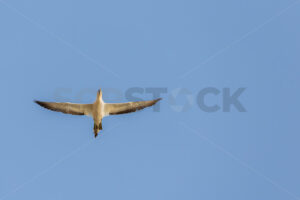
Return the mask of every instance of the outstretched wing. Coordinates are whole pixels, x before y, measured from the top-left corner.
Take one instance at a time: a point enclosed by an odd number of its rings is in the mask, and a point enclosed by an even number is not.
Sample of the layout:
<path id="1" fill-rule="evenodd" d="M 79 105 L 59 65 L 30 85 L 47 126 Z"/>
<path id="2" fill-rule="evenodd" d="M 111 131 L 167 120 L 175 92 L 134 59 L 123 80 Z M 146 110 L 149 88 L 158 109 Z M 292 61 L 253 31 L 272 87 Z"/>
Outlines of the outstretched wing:
<path id="1" fill-rule="evenodd" d="M 34 102 L 43 107 L 51 110 L 68 114 L 79 115 L 92 115 L 92 111 L 93 105 L 91 104 L 80 104 L 68 103 L 64 103 L 48 102 L 36 101 Z"/>
<path id="2" fill-rule="evenodd" d="M 147 101 L 130 102 L 126 103 L 105 103 L 104 108 L 104 110 L 105 114 L 110 115 L 123 114 L 137 111 L 153 105 L 158 102 L 161 98 L 158 99 Z"/>

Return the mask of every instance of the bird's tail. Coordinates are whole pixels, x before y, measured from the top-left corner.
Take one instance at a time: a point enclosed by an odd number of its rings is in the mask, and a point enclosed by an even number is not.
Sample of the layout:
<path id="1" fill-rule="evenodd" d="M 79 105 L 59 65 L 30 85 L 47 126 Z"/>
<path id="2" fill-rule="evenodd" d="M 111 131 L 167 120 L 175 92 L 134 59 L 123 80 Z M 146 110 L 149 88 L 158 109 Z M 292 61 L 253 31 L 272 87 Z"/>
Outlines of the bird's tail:
<path id="1" fill-rule="evenodd" d="M 94 133 L 95 139 L 97 137 L 99 130 L 100 130 L 98 125 L 94 123 Z"/>

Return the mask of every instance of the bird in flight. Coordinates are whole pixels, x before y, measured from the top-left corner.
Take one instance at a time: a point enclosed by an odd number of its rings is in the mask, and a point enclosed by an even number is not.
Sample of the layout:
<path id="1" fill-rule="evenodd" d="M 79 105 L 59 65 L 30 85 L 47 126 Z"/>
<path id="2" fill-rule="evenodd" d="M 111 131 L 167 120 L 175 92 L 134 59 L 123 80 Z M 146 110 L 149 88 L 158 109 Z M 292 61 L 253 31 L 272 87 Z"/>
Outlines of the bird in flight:
<path id="1" fill-rule="evenodd" d="M 123 114 L 137 111 L 153 105 L 157 103 L 161 98 L 153 100 L 145 101 L 129 102 L 123 103 L 105 103 L 102 98 L 102 93 L 101 89 L 98 89 L 96 101 L 92 104 L 79 104 L 64 102 L 66 103 L 58 102 L 44 102 L 35 100 L 35 103 L 45 108 L 49 109 L 53 111 L 61 112 L 66 114 L 79 115 L 85 115 L 93 117 L 94 123 L 94 135 L 96 139 L 99 131 L 102 130 L 102 120 L 104 116 Z"/>

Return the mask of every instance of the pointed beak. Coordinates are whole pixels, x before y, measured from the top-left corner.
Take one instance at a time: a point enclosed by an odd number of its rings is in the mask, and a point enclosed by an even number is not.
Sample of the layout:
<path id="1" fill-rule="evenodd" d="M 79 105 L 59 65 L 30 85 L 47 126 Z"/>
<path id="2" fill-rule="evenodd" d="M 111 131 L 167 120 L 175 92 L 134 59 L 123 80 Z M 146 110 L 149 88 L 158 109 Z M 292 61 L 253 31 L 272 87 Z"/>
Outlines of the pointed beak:
<path id="1" fill-rule="evenodd" d="M 101 94 L 101 89 L 100 90 L 99 88 L 98 93 Z"/>

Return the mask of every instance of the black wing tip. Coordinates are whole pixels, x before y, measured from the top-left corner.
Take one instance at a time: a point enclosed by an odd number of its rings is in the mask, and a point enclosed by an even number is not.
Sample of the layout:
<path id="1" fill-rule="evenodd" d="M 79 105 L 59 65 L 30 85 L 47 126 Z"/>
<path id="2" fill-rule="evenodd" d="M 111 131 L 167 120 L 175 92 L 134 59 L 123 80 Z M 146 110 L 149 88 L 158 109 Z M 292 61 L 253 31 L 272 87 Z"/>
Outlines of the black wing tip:
<path id="1" fill-rule="evenodd" d="M 35 103 L 40 105 L 41 102 L 37 100 L 33 100 L 34 103 L 35 101 Z"/>
<path id="2" fill-rule="evenodd" d="M 43 102 L 36 100 L 34 100 L 35 103 L 39 105 L 42 105 L 43 103 Z"/>
<path id="3" fill-rule="evenodd" d="M 35 103 L 45 108 L 49 108 L 48 107 L 45 102 L 40 101 L 36 100 L 34 100 Z"/>
<path id="4" fill-rule="evenodd" d="M 155 99 L 155 102 L 157 102 L 163 99 L 161 98 L 157 98 L 159 99 Z"/>

